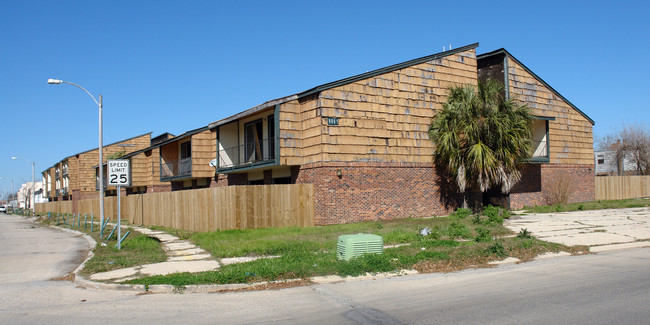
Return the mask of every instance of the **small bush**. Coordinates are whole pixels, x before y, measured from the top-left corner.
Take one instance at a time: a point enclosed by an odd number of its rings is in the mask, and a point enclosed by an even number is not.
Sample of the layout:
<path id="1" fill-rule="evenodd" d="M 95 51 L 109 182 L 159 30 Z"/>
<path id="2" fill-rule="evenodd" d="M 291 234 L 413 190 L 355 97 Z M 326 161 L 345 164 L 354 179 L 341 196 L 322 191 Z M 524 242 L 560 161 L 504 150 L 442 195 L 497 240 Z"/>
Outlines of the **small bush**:
<path id="1" fill-rule="evenodd" d="M 487 216 L 488 218 L 485 223 L 488 225 L 499 225 L 503 224 L 503 220 L 507 212 L 507 217 L 509 217 L 509 212 L 508 212 L 500 207 L 492 206 L 493 205 L 489 205 L 485 207 L 483 211 L 483 215 Z"/>
<path id="2" fill-rule="evenodd" d="M 453 214 L 452 216 L 459 219 L 463 219 L 467 217 L 472 214 L 472 211 L 470 209 L 464 208 L 458 208 Z"/>
<path id="3" fill-rule="evenodd" d="M 528 239 L 535 238 L 531 235 L 533 234 L 525 228 L 523 229 L 521 229 L 517 235 L 518 238 L 523 238 Z"/>
<path id="4" fill-rule="evenodd" d="M 453 222 L 447 227 L 446 231 L 447 235 L 452 238 L 469 238 L 470 236 L 470 232 L 469 230 L 464 224 L 456 222 Z"/>
<path id="5" fill-rule="evenodd" d="M 486 248 L 485 253 L 489 255 L 494 255 L 498 257 L 504 257 L 508 256 L 508 252 L 506 250 L 500 243 L 495 241 L 494 243 Z"/>
<path id="6" fill-rule="evenodd" d="M 552 205 L 560 204 L 564 204 L 568 203 L 570 197 L 573 193 L 575 191 L 575 187 L 571 177 L 565 173 L 560 173 L 551 179 L 545 187 L 544 196 L 547 204 Z"/>
<path id="7" fill-rule="evenodd" d="M 475 238 L 474 237 L 474 241 L 479 242 L 488 242 L 492 240 L 491 233 L 489 230 L 481 227 L 478 227 L 474 230 L 476 230 L 477 234 Z"/>

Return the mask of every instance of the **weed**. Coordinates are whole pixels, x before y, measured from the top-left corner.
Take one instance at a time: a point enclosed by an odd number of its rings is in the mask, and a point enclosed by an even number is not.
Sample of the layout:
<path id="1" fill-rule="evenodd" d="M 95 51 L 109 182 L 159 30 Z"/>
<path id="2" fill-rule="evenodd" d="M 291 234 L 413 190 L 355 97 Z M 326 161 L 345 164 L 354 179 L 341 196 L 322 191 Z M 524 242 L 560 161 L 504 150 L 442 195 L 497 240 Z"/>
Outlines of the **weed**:
<path id="1" fill-rule="evenodd" d="M 464 224 L 456 222 L 453 222 L 447 227 L 446 231 L 447 235 L 451 238 L 466 238 L 470 237 L 470 232 L 469 230 Z"/>
<path id="2" fill-rule="evenodd" d="M 492 240 L 491 233 L 489 230 L 481 227 L 478 227 L 474 230 L 477 232 L 477 236 L 474 239 L 474 241 L 479 242 L 488 242 Z"/>
<path id="3" fill-rule="evenodd" d="M 454 217 L 459 219 L 463 219 L 472 214 L 472 212 L 470 209 L 464 208 L 459 208 L 451 215 Z"/>
<path id="4" fill-rule="evenodd" d="M 503 209 L 503 208 L 496 206 L 489 205 L 484 208 L 482 213 L 489 218 L 485 222 L 486 225 L 503 225 L 503 219 L 506 219 L 510 217 L 509 211 Z"/>
<path id="5" fill-rule="evenodd" d="M 525 228 L 522 228 L 517 235 L 518 238 L 523 238 L 528 239 L 535 238 L 531 235 L 533 234 Z"/>
<path id="6" fill-rule="evenodd" d="M 498 257 L 504 257 L 508 256 L 508 253 L 501 243 L 500 243 L 496 241 L 494 243 L 489 246 L 485 249 L 485 254 L 490 255 L 494 255 Z"/>
<path id="7" fill-rule="evenodd" d="M 396 268 L 391 261 L 390 256 L 383 254 L 364 254 L 364 255 L 354 258 L 346 262 L 340 262 L 338 266 L 338 274 L 342 276 L 348 275 L 351 276 L 357 276 L 372 272 L 387 272 L 395 270 Z"/>

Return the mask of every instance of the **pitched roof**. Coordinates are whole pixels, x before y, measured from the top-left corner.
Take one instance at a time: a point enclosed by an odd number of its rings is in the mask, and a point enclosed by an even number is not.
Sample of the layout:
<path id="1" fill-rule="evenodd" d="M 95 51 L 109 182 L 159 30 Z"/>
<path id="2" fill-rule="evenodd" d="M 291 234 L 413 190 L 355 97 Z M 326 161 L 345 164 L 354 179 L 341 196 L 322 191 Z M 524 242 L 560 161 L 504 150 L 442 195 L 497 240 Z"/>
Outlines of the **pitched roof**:
<path id="1" fill-rule="evenodd" d="M 55 167 L 58 164 L 64 161 L 77 155 L 79 155 L 90 152 L 94 150 L 98 150 L 98 146 L 97 148 L 95 148 L 84 151 L 74 154 L 67 156 L 41 172 L 42 173 L 46 172 L 50 169 Z M 126 139 L 118 141 L 108 144 L 103 144 L 104 148 L 124 142 L 137 138 L 147 135 L 151 135 L 152 133 L 153 132 L 150 132 L 139 135 Z"/>
<path id="2" fill-rule="evenodd" d="M 209 128 L 213 128 L 236 120 L 241 117 L 249 115 L 267 108 L 293 100 L 305 97 L 319 92 L 377 76 L 415 65 L 444 57 L 477 48 L 480 43 L 474 43 L 462 47 L 410 60 L 349 77 L 320 85 L 302 92 L 293 95 L 271 100 L 231 116 L 209 124 Z"/>
<path id="3" fill-rule="evenodd" d="M 560 98 L 591 123 L 592 125 L 596 125 L 594 121 L 577 107 L 553 88 L 540 77 L 518 60 L 511 54 L 503 48 L 497 50 L 483 54 L 477 55 L 477 59 L 481 60 L 490 57 L 497 55 L 504 54 L 519 65 L 539 82 L 551 91 L 558 97 Z"/>

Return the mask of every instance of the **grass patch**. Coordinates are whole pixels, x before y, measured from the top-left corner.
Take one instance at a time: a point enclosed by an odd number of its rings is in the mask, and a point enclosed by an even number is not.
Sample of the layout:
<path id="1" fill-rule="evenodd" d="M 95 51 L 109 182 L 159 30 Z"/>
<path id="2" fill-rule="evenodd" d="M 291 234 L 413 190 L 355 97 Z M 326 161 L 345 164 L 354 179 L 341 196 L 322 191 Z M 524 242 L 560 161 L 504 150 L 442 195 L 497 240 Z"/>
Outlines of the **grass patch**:
<path id="1" fill-rule="evenodd" d="M 73 229 L 91 236 L 97 241 L 97 246 L 93 249 L 94 257 L 89 260 L 81 271 L 81 275 L 87 276 L 91 274 L 147 264 L 162 262 L 166 261 L 166 255 L 160 246 L 158 240 L 139 233 L 131 229 L 126 230 L 122 229 L 122 236 L 126 235 L 126 231 L 130 231 L 129 236 L 121 243 L 121 251 L 114 247 L 117 243 L 117 230 L 113 235 L 109 241 L 103 240 L 99 237 L 99 227 L 97 224 L 93 226 L 93 230 L 91 233 L 90 218 L 85 228 L 83 216 L 80 221 L 77 218 L 67 215 L 59 217 L 57 225 L 57 218 L 53 216 L 49 219 L 46 214 L 38 220 L 43 224 L 48 225 L 56 225 L 60 227 Z M 104 238 L 108 235 L 114 226 L 107 226 L 104 232 Z M 103 242 L 107 246 L 101 246 Z"/>
<path id="2" fill-rule="evenodd" d="M 644 199 L 625 199 L 623 200 L 603 200 L 587 202 L 573 203 L 549 205 L 542 206 L 526 207 L 522 208 L 527 212 L 532 213 L 568 212 L 572 211 L 595 210 L 621 208 L 645 207 L 650 206 L 650 200 Z"/>
<path id="3" fill-rule="evenodd" d="M 476 266 L 482 266 L 492 260 L 502 258 L 507 255 L 525 259 L 536 254 L 567 249 L 561 245 L 551 245 L 535 239 L 523 239 L 515 237 L 503 238 L 496 241 L 492 238 L 514 234 L 502 225 L 503 219 L 508 216 L 507 212 L 496 207 L 486 213 L 479 214 L 479 223 L 473 214 L 463 210 L 448 217 L 443 217 L 366 222 L 308 228 L 271 228 L 248 230 L 233 230 L 191 234 L 189 238 L 193 243 L 218 257 L 281 255 L 277 258 L 259 259 L 251 262 L 227 265 L 215 271 L 192 274 L 186 273 L 131 280 L 127 283 L 148 285 L 161 284 L 175 285 L 245 283 L 307 278 L 324 275 L 359 276 L 367 273 L 386 272 L 402 269 L 417 269 L 421 272 L 444 272 Z M 340 234 L 370 233 L 382 236 L 385 244 L 402 244 L 396 247 L 385 249 L 383 254 L 363 256 L 340 262 L 336 257 L 336 241 Z M 427 227 L 431 232 L 420 232 Z"/>

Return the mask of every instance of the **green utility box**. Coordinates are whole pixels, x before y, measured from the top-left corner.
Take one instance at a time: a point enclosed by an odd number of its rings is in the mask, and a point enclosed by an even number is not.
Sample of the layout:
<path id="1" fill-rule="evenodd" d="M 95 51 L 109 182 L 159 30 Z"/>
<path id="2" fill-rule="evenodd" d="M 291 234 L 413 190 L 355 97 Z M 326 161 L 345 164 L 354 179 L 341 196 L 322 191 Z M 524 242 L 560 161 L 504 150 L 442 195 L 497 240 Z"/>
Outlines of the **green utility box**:
<path id="1" fill-rule="evenodd" d="M 340 260 L 345 260 L 347 261 L 354 257 L 360 256 L 366 253 L 374 253 L 379 254 L 383 253 L 383 239 L 381 236 L 372 234 L 360 234 L 348 235 L 339 235 L 337 243 L 337 258 Z"/>

